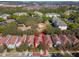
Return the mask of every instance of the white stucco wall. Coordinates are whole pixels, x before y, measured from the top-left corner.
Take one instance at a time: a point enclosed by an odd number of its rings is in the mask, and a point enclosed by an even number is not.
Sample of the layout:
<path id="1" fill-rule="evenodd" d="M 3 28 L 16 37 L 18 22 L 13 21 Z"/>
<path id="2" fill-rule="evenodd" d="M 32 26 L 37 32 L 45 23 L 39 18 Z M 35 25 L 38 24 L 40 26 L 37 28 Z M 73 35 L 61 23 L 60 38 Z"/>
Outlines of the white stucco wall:
<path id="1" fill-rule="evenodd" d="M 67 28 L 67 26 L 59 26 L 57 27 L 61 30 L 66 30 Z"/>

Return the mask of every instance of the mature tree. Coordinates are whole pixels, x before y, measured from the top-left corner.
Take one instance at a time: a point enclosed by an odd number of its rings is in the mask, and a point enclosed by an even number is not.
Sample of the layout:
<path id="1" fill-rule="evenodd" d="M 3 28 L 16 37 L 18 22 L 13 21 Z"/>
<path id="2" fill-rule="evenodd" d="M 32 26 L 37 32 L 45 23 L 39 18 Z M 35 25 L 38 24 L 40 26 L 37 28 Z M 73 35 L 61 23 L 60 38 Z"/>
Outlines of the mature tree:
<path id="1" fill-rule="evenodd" d="M 0 18 L 0 22 L 4 21 L 4 19 L 2 18 Z"/>
<path id="2" fill-rule="evenodd" d="M 54 31 L 55 33 L 55 28 L 53 26 L 49 25 L 48 25 L 46 29 L 45 28 L 44 33 L 51 35 L 55 34 Z"/>
<path id="3" fill-rule="evenodd" d="M 30 35 L 34 35 L 32 34 L 37 33 L 37 30 L 35 29 L 28 29 L 30 30 L 26 30 L 25 33 L 25 34 Z"/>
<path id="4" fill-rule="evenodd" d="M 17 23 L 16 22 L 12 22 L 7 24 L 6 23 L 4 31 L 2 33 L 3 35 L 12 34 L 16 34 L 17 32 L 16 33 L 17 29 Z"/>
<path id="5" fill-rule="evenodd" d="M 50 24 L 48 24 L 46 30 L 45 28 L 44 33 L 51 35 L 57 34 L 61 34 L 62 32 L 59 28 L 55 27 Z"/>
<path id="6" fill-rule="evenodd" d="M 39 50 L 43 49 L 41 42 L 37 47 Z"/>
<path id="7" fill-rule="evenodd" d="M 5 52 L 3 51 L 7 48 L 6 45 L 0 45 L 0 53 Z"/>
<path id="8" fill-rule="evenodd" d="M 16 51 L 21 52 L 26 51 L 28 48 L 28 44 L 24 43 L 20 46 L 18 47 L 16 47 Z"/>
<path id="9" fill-rule="evenodd" d="M 42 15 L 43 22 L 44 22 L 50 19 L 44 15 L 43 17 Z"/>

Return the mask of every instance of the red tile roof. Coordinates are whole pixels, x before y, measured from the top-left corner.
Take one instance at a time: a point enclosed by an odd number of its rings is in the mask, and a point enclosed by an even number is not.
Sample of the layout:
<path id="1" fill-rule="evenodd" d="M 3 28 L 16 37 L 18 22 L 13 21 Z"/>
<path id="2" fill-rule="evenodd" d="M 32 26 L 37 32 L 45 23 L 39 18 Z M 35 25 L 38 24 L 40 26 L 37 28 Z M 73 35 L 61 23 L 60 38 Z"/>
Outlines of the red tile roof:
<path id="1" fill-rule="evenodd" d="M 17 36 L 12 36 L 10 40 L 9 39 L 8 44 L 14 44 L 15 40 L 16 42 Z"/>
<path id="2" fill-rule="evenodd" d="M 17 43 L 21 42 L 22 43 L 26 43 L 27 41 L 27 35 L 22 35 L 24 36 L 17 36 L 19 37 Z"/>
<path id="3" fill-rule="evenodd" d="M 36 44 L 37 42 L 37 44 L 41 42 L 42 42 L 42 35 L 40 33 L 37 38 Z"/>
<path id="4" fill-rule="evenodd" d="M 23 42 L 23 37 L 21 36 L 19 36 L 17 43 L 22 42 Z"/>
<path id="5" fill-rule="evenodd" d="M 28 44 L 33 44 L 34 39 L 34 35 L 29 35 L 27 39 Z"/>
<path id="6" fill-rule="evenodd" d="M 73 44 L 75 44 L 79 42 L 78 38 L 74 36 L 72 36 Z"/>
<path id="7" fill-rule="evenodd" d="M 22 37 L 22 41 L 25 43 L 27 39 L 27 35 L 23 35 Z"/>
<path id="8" fill-rule="evenodd" d="M 65 35 L 62 35 L 60 36 L 62 43 L 67 44 L 68 42 L 68 41 Z"/>
<path id="9" fill-rule="evenodd" d="M 2 36 L 0 36 L 0 44 L 2 44 L 1 40 Z"/>
<path id="10" fill-rule="evenodd" d="M 65 39 L 66 40 L 71 43 L 71 40 L 67 37 L 69 36 L 64 35 L 63 36 Z"/>
<path id="11" fill-rule="evenodd" d="M 61 43 L 61 41 L 57 34 L 53 36 L 52 37 L 53 41 L 55 42 L 60 41 Z"/>
<path id="12" fill-rule="evenodd" d="M 3 43 L 5 43 L 9 37 L 10 36 L 2 36 L 1 41 Z"/>
<path id="13" fill-rule="evenodd" d="M 51 44 L 52 43 L 51 36 L 49 35 L 44 36 L 46 37 L 45 41 L 47 44 Z"/>

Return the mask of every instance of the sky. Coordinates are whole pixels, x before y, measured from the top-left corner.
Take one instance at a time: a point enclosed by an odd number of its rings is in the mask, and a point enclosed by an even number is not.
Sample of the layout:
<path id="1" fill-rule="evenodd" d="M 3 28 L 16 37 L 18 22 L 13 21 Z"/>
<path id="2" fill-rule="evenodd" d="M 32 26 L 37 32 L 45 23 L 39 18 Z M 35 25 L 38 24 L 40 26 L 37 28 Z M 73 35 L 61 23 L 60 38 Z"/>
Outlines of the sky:
<path id="1" fill-rule="evenodd" d="M 79 1 L 79 0 L 0 0 L 1 1 Z"/>

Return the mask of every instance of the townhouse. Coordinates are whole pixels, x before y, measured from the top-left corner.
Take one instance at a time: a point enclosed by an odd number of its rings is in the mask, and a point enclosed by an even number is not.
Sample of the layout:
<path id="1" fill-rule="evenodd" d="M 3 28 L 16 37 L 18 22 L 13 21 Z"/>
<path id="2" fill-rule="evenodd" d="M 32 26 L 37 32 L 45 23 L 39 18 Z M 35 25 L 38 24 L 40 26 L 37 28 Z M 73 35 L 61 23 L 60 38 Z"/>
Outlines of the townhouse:
<path id="1" fill-rule="evenodd" d="M 40 33 L 37 37 L 36 42 L 36 48 L 40 43 L 41 45 L 42 39 L 42 35 Z"/>
<path id="2" fill-rule="evenodd" d="M 42 6 L 34 4 L 32 5 L 26 6 L 26 9 L 29 10 L 37 10 L 41 9 Z"/>
<path id="3" fill-rule="evenodd" d="M 1 43 L 2 36 L 0 36 L 0 45 L 3 45 L 2 41 Z"/>
<path id="4" fill-rule="evenodd" d="M 32 45 L 33 47 L 34 41 L 34 35 L 29 35 L 27 39 L 27 42 L 30 47 Z"/>
<path id="5" fill-rule="evenodd" d="M 18 41 L 16 43 L 16 47 L 19 47 L 22 43 L 26 43 L 27 35 L 22 35 L 24 36 L 19 36 Z"/>
<path id="6" fill-rule="evenodd" d="M 78 43 L 79 43 L 79 39 L 75 36 L 72 36 L 73 40 L 74 38 L 74 44 L 73 42 L 74 45 Z"/>
<path id="7" fill-rule="evenodd" d="M 18 40 L 16 44 L 16 47 L 18 47 L 22 44 L 24 39 L 23 40 L 23 36 L 19 36 Z"/>
<path id="8" fill-rule="evenodd" d="M 61 45 L 61 40 L 56 33 L 53 37 L 52 35 L 52 39 L 54 46 L 55 47 L 59 45 Z"/>
<path id="9" fill-rule="evenodd" d="M 11 49 L 16 47 L 16 43 L 18 40 L 18 36 L 12 36 L 10 40 L 8 40 L 7 45 L 7 47 Z"/>
<path id="10" fill-rule="evenodd" d="M 45 35 L 45 43 L 50 47 L 52 47 L 53 43 L 51 39 L 51 36 L 49 35 Z"/>
<path id="11" fill-rule="evenodd" d="M 62 36 L 66 39 L 65 40 L 69 41 L 67 43 L 67 45 L 72 45 L 72 43 L 70 39 L 65 35 Z"/>
<path id="12" fill-rule="evenodd" d="M 64 36 L 66 35 L 59 35 L 60 39 L 61 39 L 61 43 L 64 45 L 66 45 L 68 42 L 68 38 L 67 40 Z"/>
<path id="13" fill-rule="evenodd" d="M 52 47 L 53 44 L 54 46 L 55 47 L 60 45 L 61 47 L 61 44 L 66 45 L 70 45 L 68 46 L 73 45 L 74 45 L 78 43 L 79 43 L 79 39 L 76 37 L 72 35 L 69 36 L 65 35 L 58 35 L 56 34 L 52 36 L 48 35 L 44 35 L 44 41 L 43 38 L 42 34 L 40 34 L 36 36 L 33 35 L 28 35 L 30 36 L 25 35 L 21 36 L 11 35 L 4 36 L 0 36 L 0 45 L 6 44 L 7 47 L 11 49 L 17 47 L 19 47 L 21 44 L 26 43 L 30 46 L 32 45 L 33 47 L 35 42 L 36 47 L 40 44 L 44 44 L 43 43 L 49 47 Z M 35 39 L 35 41 L 33 40 Z M 35 38 L 36 37 L 36 40 Z M 43 45 L 42 46 L 43 48 Z"/>
<path id="14" fill-rule="evenodd" d="M 77 44 L 79 41 L 74 35 L 70 35 L 69 38 L 73 45 Z"/>

